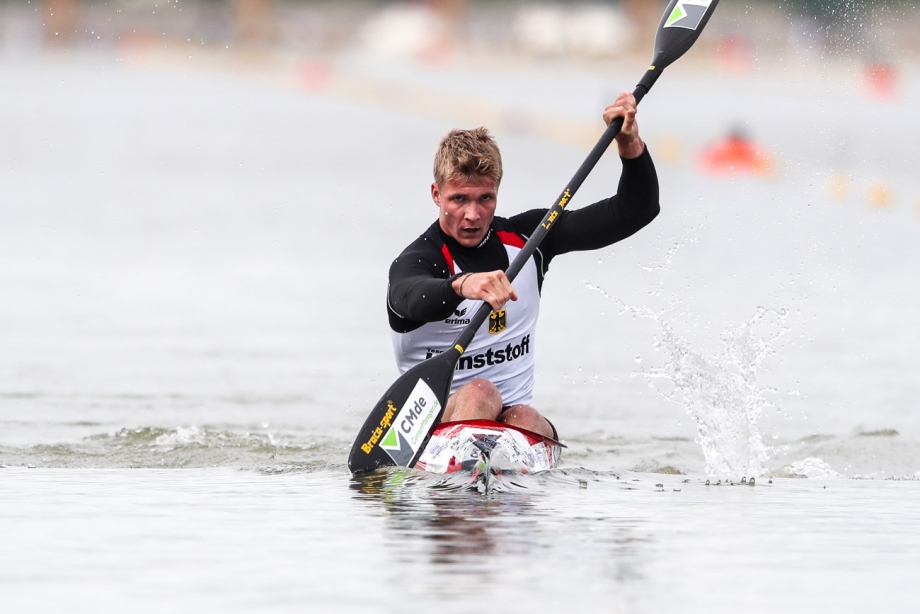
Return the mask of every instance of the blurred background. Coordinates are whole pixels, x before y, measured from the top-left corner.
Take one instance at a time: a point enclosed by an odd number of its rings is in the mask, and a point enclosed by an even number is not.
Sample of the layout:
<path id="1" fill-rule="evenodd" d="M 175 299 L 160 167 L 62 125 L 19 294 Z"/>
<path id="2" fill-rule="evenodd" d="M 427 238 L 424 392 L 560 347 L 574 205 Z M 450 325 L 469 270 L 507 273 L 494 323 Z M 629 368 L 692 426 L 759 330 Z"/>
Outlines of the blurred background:
<path id="1" fill-rule="evenodd" d="M 44 48 L 98 48 L 170 42 L 247 49 L 277 49 L 294 53 L 326 55 L 358 48 L 444 62 L 459 54 L 499 52 L 524 56 L 606 58 L 643 51 L 665 6 L 665 0 L 550 1 L 502 0 L 327 1 L 315 0 L 6 0 L 2 1 L 3 44 L 7 52 L 26 52 Z M 753 60 L 752 54 L 844 53 L 867 62 L 894 61 L 893 55 L 913 55 L 919 43 L 913 33 L 915 0 L 753 0 L 744 3 L 724 2 L 715 21 L 719 36 L 709 38 L 710 52 L 740 64 Z"/>
<path id="2" fill-rule="evenodd" d="M 494 102 L 468 91 L 463 100 L 444 94 L 450 80 L 413 79 L 411 84 L 386 66 L 412 67 L 429 76 L 474 70 L 478 66 L 491 71 L 561 70 L 612 73 L 613 66 L 634 67 L 649 59 L 656 27 L 666 0 L 548 1 L 498 0 L 333 1 L 257 0 L 0 0 L 0 56 L 13 61 L 31 58 L 106 55 L 125 65 L 168 67 L 184 71 L 242 73 L 250 80 L 372 106 L 457 122 L 480 123 L 499 129 L 587 147 L 594 141 L 593 124 Z M 802 96 L 810 86 L 828 86 L 826 76 L 850 86 L 847 91 L 871 103 L 901 99 L 912 82 L 909 70 L 920 56 L 914 0 L 752 0 L 746 3 L 724 2 L 707 33 L 685 60 L 710 73 L 743 80 L 780 72 L 794 89 L 788 96 Z M 696 161 L 712 173 L 775 174 L 780 163 L 769 143 L 757 142 L 745 127 L 745 117 L 726 118 L 723 132 L 704 143 L 685 143 L 677 134 L 658 135 L 658 156 L 668 161 Z M 862 189 L 864 199 L 877 206 L 891 205 L 896 187 L 881 179 Z M 848 178 L 835 172 L 822 179 L 829 194 L 839 198 L 849 193 Z M 356 65 L 370 58 L 376 64 L 372 74 Z"/>

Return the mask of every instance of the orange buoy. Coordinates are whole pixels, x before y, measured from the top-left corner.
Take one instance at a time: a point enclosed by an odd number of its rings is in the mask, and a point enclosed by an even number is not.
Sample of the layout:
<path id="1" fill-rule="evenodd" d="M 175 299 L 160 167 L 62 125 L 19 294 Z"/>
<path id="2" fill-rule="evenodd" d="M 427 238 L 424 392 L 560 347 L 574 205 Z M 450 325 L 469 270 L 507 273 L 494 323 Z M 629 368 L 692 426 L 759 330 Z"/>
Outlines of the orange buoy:
<path id="1" fill-rule="evenodd" d="M 306 59 L 300 62 L 297 69 L 297 80 L 300 85 L 311 92 L 319 92 L 326 89 L 329 85 L 331 77 L 331 69 L 328 61 L 320 58 L 315 58 L 311 59 Z"/>
<path id="2" fill-rule="evenodd" d="M 734 130 L 725 138 L 703 150 L 699 158 L 700 165 L 705 172 L 716 175 L 743 174 L 768 174 L 772 171 L 771 156 L 758 144 L 747 138 L 742 132 Z"/>
<path id="3" fill-rule="evenodd" d="M 863 73 L 863 80 L 866 92 L 870 97 L 880 100 L 888 100 L 896 98 L 898 92 L 899 78 L 899 74 L 895 66 L 886 62 L 873 62 L 865 66 Z"/>

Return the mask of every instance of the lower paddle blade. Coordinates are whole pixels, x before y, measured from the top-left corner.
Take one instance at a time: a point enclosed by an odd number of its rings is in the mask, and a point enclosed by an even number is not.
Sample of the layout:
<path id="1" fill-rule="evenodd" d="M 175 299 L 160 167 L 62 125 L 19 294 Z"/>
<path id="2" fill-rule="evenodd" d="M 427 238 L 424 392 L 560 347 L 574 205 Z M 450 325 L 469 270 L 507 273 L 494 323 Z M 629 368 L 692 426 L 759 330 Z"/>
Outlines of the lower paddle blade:
<path id="1" fill-rule="evenodd" d="M 359 432 L 348 458 L 348 466 L 352 473 L 368 472 L 382 466 L 398 466 L 413 467 L 442 416 L 449 395 L 455 367 L 460 356 L 459 349 L 452 348 L 448 351 L 437 355 L 415 366 L 402 375 L 379 400 Z"/>

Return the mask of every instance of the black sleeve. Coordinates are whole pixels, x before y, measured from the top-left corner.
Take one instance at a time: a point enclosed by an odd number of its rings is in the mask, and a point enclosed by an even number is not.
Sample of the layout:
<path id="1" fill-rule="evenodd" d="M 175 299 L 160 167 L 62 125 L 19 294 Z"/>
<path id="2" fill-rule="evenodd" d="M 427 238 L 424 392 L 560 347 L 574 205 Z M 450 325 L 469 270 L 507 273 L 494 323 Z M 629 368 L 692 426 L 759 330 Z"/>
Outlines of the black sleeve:
<path id="1" fill-rule="evenodd" d="M 590 250 L 605 247 L 630 236 L 651 222 L 660 212 L 658 179 L 654 164 L 646 148 L 642 155 L 633 159 L 621 159 L 623 166 L 617 192 L 614 196 L 582 208 L 565 212 L 547 237 L 545 251 L 549 257 L 571 251 Z"/>
<path id="2" fill-rule="evenodd" d="M 391 327 L 398 332 L 408 332 L 424 323 L 448 318 L 463 299 L 453 289 L 451 283 L 456 276 L 451 277 L 443 258 L 437 250 L 431 247 L 431 243 L 423 238 L 411 245 L 392 263 L 389 273 L 389 283 L 387 295 L 388 310 Z"/>

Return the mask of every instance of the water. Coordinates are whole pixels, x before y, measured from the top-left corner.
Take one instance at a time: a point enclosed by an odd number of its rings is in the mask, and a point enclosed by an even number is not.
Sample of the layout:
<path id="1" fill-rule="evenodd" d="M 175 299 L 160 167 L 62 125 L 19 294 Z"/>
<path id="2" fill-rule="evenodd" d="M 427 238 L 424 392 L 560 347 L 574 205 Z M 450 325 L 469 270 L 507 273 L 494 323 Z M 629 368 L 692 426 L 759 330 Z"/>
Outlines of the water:
<path id="1" fill-rule="evenodd" d="M 774 110 L 786 106 L 783 71 L 730 82 L 704 67 L 676 65 L 643 103 L 639 119 L 661 174 L 663 213 L 649 229 L 610 249 L 559 258 L 546 279 L 536 404 L 553 419 L 568 446 L 560 469 L 484 494 L 450 480 L 396 471 L 355 481 L 345 467 L 346 452 L 369 407 L 396 376 L 382 302 L 389 259 L 433 219 L 428 191 L 431 148 L 458 119 L 449 83 L 474 84 L 489 113 L 514 104 L 540 118 L 566 108 L 549 71 L 473 74 L 457 65 L 456 81 L 407 64 L 396 81 L 413 83 L 432 97 L 407 112 L 342 85 L 316 92 L 284 77 L 285 64 L 195 64 L 165 53 L 141 59 L 102 52 L 0 57 L 0 75 L 9 93 L 0 99 L 0 288 L 0 528 L 0 594 L 8 611 L 199 610 L 247 611 L 470 610 L 486 603 L 517 611 L 559 604 L 578 611 L 916 611 L 920 454 L 916 372 L 918 184 L 908 144 L 916 141 L 912 89 L 897 100 L 867 106 L 845 74 L 824 75 L 830 90 L 810 89 L 778 135 Z M 574 140 L 555 138 L 538 123 L 496 130 L 507 166 L 500 207 L 506 213 L 549 204 L 586 153 Z M 724 132 L 741 109 L 752 134 L 767 141 L 783 165 L 773 179 L 707 177 L 688 154 Z M 565 96 L 602 105 L 614 82 L 628 88 L 639 74 L 615 67 L 612 75 L 575 78 Z M 877 156 L 851 145 L 849 157 L 838 155 L 839 127 L 869 113 L 861 140 L 893 143 Z M 605 196 L 619 167 L 611 157 L 590 176 L 572 207 Z M 375 70 L 377 59 L 343 58 L 346 85 Z M 868 203 L 865 189 L 882 180 L 898 195 L 886 207 Z M 826 191 L 824 178 L 844 171 L 852 190 L 842 199 Z M 679 103 L 708 96 L 713 105 L 688 118 Z M 684 139 L 684 157 L 663 156 L 674 138 Z M 579 110 L 566 126 L 584 126 Z"/>
<path id="2" fill-rule="evenodd" d="M 0 558 L 4 601 L 7 611 L 110 611 L 129 606 L 136 611 L 358 611 L 371 607 L 385 612 L 439 610 L 459 613 L 487 605 L 514 608 L 569 606 L 585 612 L 636 611 L 913 611 L 918 596 L 909 589 L 920 561 L 920 508 L 915 482 L 776 480 L 771 484 L 706 486 L 697 478 L 646 475 L 631 477 L 571 469 L 529 479 L 522 488 L 487 497 L 422 477 L 392 473 L 357 480 L 339 471 L 293 472 L 277 475 L 221 468 L 180 470 L 5 469 L 0 475 L 4 496 L 5 544 Z"/>

